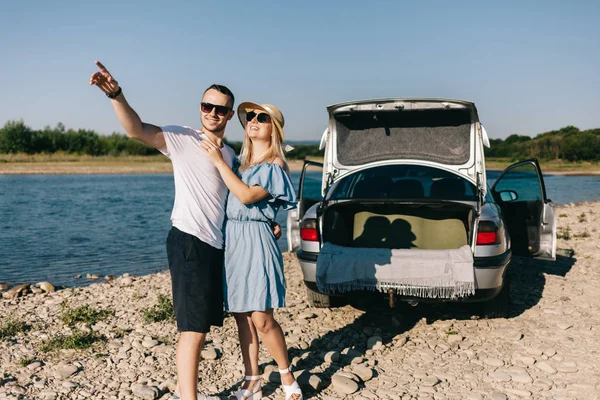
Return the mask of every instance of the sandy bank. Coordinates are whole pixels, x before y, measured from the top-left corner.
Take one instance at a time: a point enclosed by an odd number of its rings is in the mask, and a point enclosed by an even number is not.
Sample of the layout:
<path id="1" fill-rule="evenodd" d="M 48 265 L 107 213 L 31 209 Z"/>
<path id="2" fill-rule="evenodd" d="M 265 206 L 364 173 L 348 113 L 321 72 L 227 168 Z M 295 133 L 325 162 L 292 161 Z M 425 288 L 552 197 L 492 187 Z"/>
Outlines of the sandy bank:
<path id="1" fill-rule="evenodd" d="M 26 162 L 21 161 L 15 162 L 0 162 L 0 174 L 172 174 L 172 165 L 168 160 L 155 157 L 145 160 L 141 156 L 139 160 L 112 158 L 100 158 L 86 157 L 81 160 L 74 159 L 69 161 L 49 161 L 45 160 Z M 565 168 L 550 165 L 549 167 L 541 166 L 544 174 L 572 176 L 600 175 L 600 167 L 593 165 L 583 167 Z M 291 172 L 298 172 L 302 170 L 304 160 L 287 160 Z M 504 167 L 492 163 L 490 170 L 502 171 Z M 312 166 L 310 171 L 317 171 Z"/>
<path id="2" fill-rule="evenodd" d="M 559 256 L 556 262 L 514 259 L 510 271 L 513 280 L 511 313 L 508 319 L 476 319 L 472 308 L 457 303 L 444 306 L 421 305 L 390 310 L 385 307 L 312 309 L 307 306 L 305 291 L 297 261 L 293 254 L 285 254 L 286 277 L 288 283 L 287 308 L 275 311 L 285 333 L 294 366 L 310 399 L 520 399 L 600 399 L 600 290 L 600 247 L 599 242 L 600 202 L 565 206 L 558 209 Z M 0 398 L 61 398 L 128 399 L 145 394 L 146 398 L 164 398 L 175 377 L 174 345 L 178 335 L 172 321 L 144 323 L 143 312 L 154 304 L 159 294 L 170 296 L 169 274 L 165 272 L 139 277 L 120 277 L 112 281 L 45 294 L 31 295 L 0 303 L 2 322 L 10 315 L 31 325 L 32 329 L 0 341 Z M 201 386 L 210 393 L 224 398 L 243 378 L 242 364 L 233 317 L 227 317 L 224 326 L 211 332 L 200 370 Z M 114 314 L 90 327 L 107 339 L 86 350 L 66 350 L 44 353 L 38 349 L 42 341 L 72 331 L 59 319 L 62 302 L 71 307 L 87 304 L 98 310 L 110 310 Z M 277 383 L 269 382 L 273 362 L 263 348 L 260 355 L 265 397 L 281 399 L 283 395 Z M 90 326 L 80 323 L 80 329 L 89 330 Z"/>
<path id="3" fill-rule="evenodd" d="M 113 159 L 108 161 L 104 160 L 66 161 L 65 162 L 55 161 L 23 162 L 0 162 L 0 174 L 105 174 L 171 174 L 173 170 L 170 162 L 166 161 L 133 162 L 128 160 L 119 161 L 118 159 Z M 303 160 L 288 160 L 290 171 L 302 171 Z"/>

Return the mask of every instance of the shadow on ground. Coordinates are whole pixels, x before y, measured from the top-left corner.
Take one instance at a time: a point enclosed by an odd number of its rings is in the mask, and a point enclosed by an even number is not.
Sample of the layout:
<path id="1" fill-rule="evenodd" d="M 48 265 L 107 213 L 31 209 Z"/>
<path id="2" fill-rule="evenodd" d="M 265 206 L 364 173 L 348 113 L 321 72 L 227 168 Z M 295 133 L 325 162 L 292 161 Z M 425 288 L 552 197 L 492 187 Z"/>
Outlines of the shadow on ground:
<path id="1" fill-rule="evenodd" d="M 365 357 L 367 340 L 372 336 L 380 336 L 383 345 L 390 343 L 400 334 L 408 334 L 418 321 L 425 317 L 428 324 L 441 320 L 457 319 L 458 320 L 481 318 L 481 305 L 470 303 L 447 303 L 443 304 L 423 303 L 413 306 L 400 302 L 395 310 L 389 308 L 386 298 L 375 295 L 368 295 L 351 302 L 353 306 L 366 312 L 349 324 L 313 340 L 306 351 L 293 347 L 289 349 L 290 361 L 295 357 L 303 358 L 294 371 L 305 370 L 304 376 L 299 377 L 300 382 L 309 376 L 308 371 L 323 364 L 324 353 L 334 350 L 340 352 L 345 349 L 352 348 L 348 353 L 340 355 L 339 361 L 328 365 L 326 369 L 318 374 L 322 381 L 322 388 L 331 385 L 331 376 L 351 364 L 356 357 Z M 540 302 L 546 282 L 546 275 L 566 276 L 576 261 L 574 257 L 558 255 L 556 261 L 550 261 L 513 257 L 508 272 L 512 282 L 510 293 L 511 300 L 509 309 L 508 318 L 515 318 Z M 280 386 L 263 380 L 263 396 L 269 396 Z M 218 394 L 226 399 L 228 394 L 238 389 L 240 382 Z M 313 392 L 305 392 L 304 399 L 314 398 L 317 394 Z M 261 370 L 267 365 L 262 364 Z"/>

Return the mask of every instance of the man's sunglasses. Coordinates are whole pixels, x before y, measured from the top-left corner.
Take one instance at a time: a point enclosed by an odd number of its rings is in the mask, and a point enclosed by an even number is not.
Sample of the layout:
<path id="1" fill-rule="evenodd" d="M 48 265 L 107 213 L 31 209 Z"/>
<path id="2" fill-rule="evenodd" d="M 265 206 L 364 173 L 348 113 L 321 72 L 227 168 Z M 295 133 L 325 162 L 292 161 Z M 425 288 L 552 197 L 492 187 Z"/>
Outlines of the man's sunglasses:
<path id="1" fill-rule="evenodd" d="M 203 113 L 211 113 L 214 108 L 215 110 L 217 115 L 221 116 L 225 116 L 232 110 L 229 107 L 220 105 L 216 105 L 209 103 L 203 102 L 200 104 L 200 108 Z"/>
<path id="2" fill-rule="evenodd" d="M 253 120 L 256 116 L 258 122 L 261 123 L 271 123 L 271 118 L 269 114 L 265 113 L 260 113 L 258 114 L 252 111 L 253 112 L 248 112 L 246 115 L 246 120 L 249 122 Z"/>

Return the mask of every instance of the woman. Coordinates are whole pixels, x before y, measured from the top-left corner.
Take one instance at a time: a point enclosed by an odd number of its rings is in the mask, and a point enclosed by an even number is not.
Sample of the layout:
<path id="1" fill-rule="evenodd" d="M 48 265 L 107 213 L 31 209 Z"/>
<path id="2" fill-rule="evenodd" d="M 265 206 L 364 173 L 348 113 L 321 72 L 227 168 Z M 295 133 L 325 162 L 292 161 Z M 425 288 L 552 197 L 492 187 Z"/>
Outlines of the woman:
<path id="1" fill-rule="evenodd" d="M 245 132 L 243 147 L 239 159 L 238 175 L 224 162 L 218 147 L 209 141 L 202 141 L 200 146 L 217 168 L 230 191 L 227 204 L 225 232 L 225 268 L 224 293 L 226 309 L 234 314 L 238 329 L 246 376 L 242 389 L 231 398 L 255 400 L 262 398 L 258 362 L 258 332 L 279 368 L 286 400 L 302 400 L 302 393 L 289 368 L 287 349 L 282 329 L 273 316 L 273 309 L 285 307 L 285 281 L 282 255 L 272 231 L 271 225 L 279 208 L 289 209 L 295 207 L 296 199 L 282 149 L 284 119 L 282 113 L 273 105 L 246 102 L 239 105 L 237 112 Z"/>

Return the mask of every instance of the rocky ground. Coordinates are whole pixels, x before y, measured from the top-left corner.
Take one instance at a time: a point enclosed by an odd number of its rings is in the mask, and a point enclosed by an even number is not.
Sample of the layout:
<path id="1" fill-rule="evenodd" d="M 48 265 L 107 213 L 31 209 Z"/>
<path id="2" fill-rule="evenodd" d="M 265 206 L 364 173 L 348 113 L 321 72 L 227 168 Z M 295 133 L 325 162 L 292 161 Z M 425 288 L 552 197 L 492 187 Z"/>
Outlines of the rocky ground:
<path id="1" fill-rule="evenodd" d="M 305 398 L 324 399 L 545 399 L 600 399 L 600 232 L 595 230 L 600 220 L 600 203 L 587 203 L 559 208 L 559 255 L 556 262 L 515 259 L 510 272 L 513 279 L 511 313 L 508 319 L 478 319 L 475 307 L 460 305 L 432 305 L 402 306 L 390 311 L 383 300 L 377 305 L 316 309 L 308 307 L 300 270 L 294 255 L 285 254 L 288 285 L 288 307 L 275 313 L 286 334 L 297 377 L 306 391 Z M 120 277 L 111 281 L 49 293 L 31 294 L 0 302 L 0 315 L 4 324 L 10 319 L 25 322 L 30 328 L 0 340 L 0 399 L 95 399 L 166 398 L 175 381 L 174 346 L 178 336 L 172 321 L 145 323 L 143 313 L 155 304 L 160 294 L 171 296 L 168 272 L 141 277 Z M 206 391 L 223 399 L 238 386 L 243 373 L 234 320 L 229 316 L 224 326 L 211 332 L 200 367 L 200 385 Z M 41 343 L 62 334 L 91 330 L 106 338 L 87 349 L 42 351 Z M 88 304 L 93 310 L 108 310 L 113 313 L 91 326 L 81 323 L 68 325 L 60 318 L 62 303 L 71 308 Z M 271 357 L 262 350 L 263 394 L 271 399 L 283 399 Z"/>

